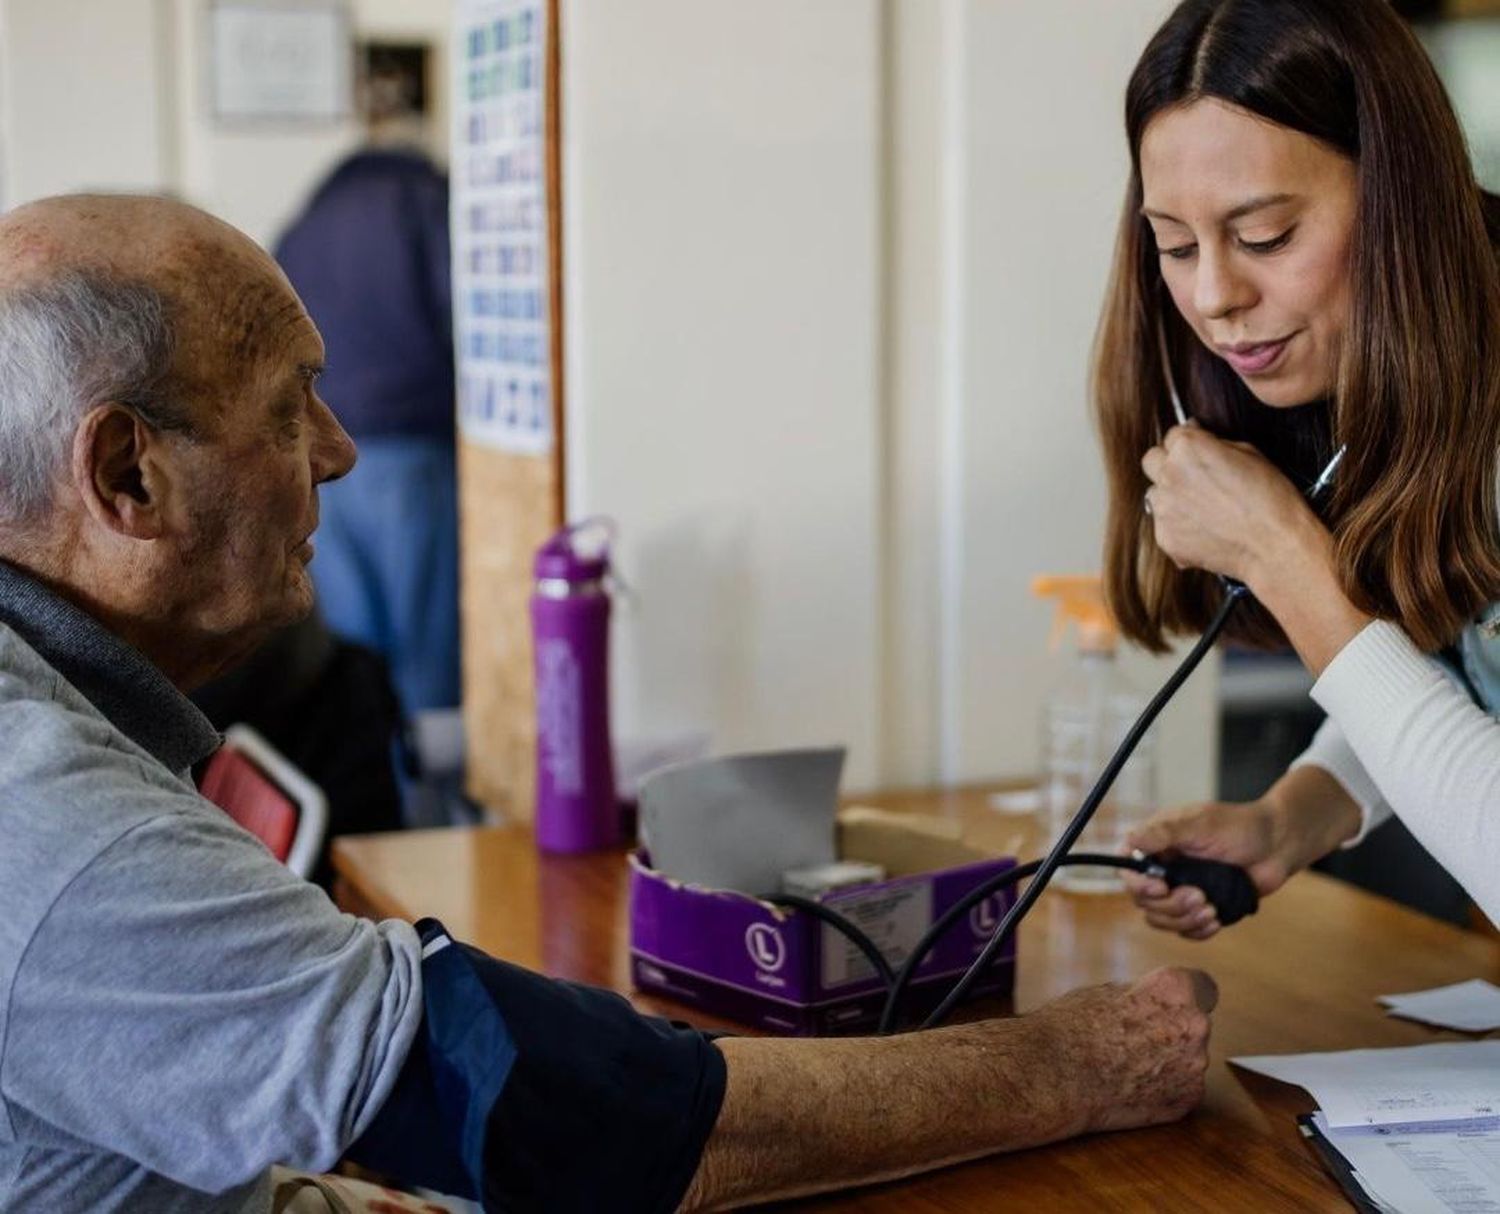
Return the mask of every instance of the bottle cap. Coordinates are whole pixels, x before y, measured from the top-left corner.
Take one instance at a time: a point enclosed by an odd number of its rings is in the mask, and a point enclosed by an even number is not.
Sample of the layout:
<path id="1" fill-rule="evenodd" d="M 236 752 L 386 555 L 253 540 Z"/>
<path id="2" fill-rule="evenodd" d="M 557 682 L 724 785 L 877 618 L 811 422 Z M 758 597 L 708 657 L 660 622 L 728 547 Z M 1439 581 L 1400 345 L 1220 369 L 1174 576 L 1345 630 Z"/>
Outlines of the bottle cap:
<path id="1" fill-rule="evenodd" d="M 536 580 L 561 580 L 573 583 L 599 582 L 606 576 L 610 567 L 609 548 L 614 536 L 613 520 L 598 517 L 587 519 L 563 528 L 547 540 L 537 551 L 533 570 Z"/>
<path id="2" fill-rule="evenodd" d="M 1086 652 L 1113 654 L 1118 643 L 1118 626 L 1105 603 L 1101 578 L 1097 575 L 1042 575 L 1033 579 L 1031 591 L 1039 597 L 1057 599 L 1057 607 L 1050 642 L 1055 648 L 1070 622 L 1078 625 L 1078 648 Z"/>

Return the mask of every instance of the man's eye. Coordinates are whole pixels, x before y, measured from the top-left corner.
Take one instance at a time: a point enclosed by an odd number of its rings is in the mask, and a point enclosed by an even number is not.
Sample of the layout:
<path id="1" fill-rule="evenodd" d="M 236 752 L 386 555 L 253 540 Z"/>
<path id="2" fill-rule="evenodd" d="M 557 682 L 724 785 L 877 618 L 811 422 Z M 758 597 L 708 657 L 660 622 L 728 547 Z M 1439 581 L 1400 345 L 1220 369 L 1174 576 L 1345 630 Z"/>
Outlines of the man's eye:
<path id="1" fill-rule="evenodd" d="M 1158 250 L 1160 256 L 1180 261 L 1189 259 L 1197 249 L 1195 243 L 1171 247 L 1163 247 Z"/>
<path id="2" fill-rule="evenodd" d="M 1290 228 L 1277 236 L 1265 241 L 1253 241 L 1241 240 L 1240 243 L 1242 248 L 1249 252 L 1257 254 L 1264 254 L 1273 252 L 1285 246 L 1291 238 L 1294 228 Z"/>

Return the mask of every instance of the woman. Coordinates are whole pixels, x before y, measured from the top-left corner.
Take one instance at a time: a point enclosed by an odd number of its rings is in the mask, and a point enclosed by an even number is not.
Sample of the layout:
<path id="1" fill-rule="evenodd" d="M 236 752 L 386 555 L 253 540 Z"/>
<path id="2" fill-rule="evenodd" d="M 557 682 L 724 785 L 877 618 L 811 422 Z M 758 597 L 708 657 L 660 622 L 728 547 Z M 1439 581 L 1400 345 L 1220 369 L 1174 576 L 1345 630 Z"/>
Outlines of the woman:
<path id="1" fill-rule="evenodd" d="M 1151 649 L 1204 626 L 1224 593 L 1218 574 L 1245 582 L 1257 601 L 1241 605 L 1228 634 L 1253 645 L 1291 643 L 1317 680 L 1313 695 L 1330 717 L 1306 754 L 1257 802 L 1190 806 L 1160 814 L 1134 835 L 1133 845 L 1226 860 L 1246 867 L 1263 895 L 1393 810 L 1492 917 L 1500 918 L 1500 722 L 1500 539 L 1495 496 L 1500 433 L 1500 205 L 1476 186 L 1457 119 L 1421 46 L 1384 0 L 1185 0 L 1151 41 L 1129 82 L 1126 113 L 1133 168 L 1097 350 L 1095 393 L 1111 486 L 1106 558 L 1109 599 L 1126 634 Z M 1201 891 L 1135 878 L 1131 887 L 1151 924 L 1202 939 L 1219 929 Z M 1342 448 L 1329 490 L 1310 503 L 1306 493 Z M 1174 425 L 1174 388 L 1191 420 Z"/>

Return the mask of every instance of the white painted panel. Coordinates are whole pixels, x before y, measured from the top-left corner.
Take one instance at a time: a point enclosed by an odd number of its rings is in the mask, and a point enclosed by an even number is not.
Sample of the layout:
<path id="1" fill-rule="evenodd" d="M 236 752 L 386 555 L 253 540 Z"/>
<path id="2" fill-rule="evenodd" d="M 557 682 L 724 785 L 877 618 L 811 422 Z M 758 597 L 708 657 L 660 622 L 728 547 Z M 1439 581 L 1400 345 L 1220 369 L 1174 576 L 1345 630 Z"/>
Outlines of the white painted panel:
<path id="1" fill-rule="evenodd" d="M 167 131 L 158 82 L 170 66 L 162 62 L 155 0 L 4 0 L 3 82 L 5 204 L 10 205 L 57 193 L 89 189 L 161 190 L 167 183 Z"/>
<path id="2" fill-rule="evenodd" d="M 720 750 L 840 741 L 852 745 L 848 786 L 872 783 L 878 742 L 878 566 L 879 6 L 877 0 L 630 0 L 571 0 L 563 9 L 569 512 L 609 512 L 622 524 L 622 563 L 639 596 L 616 630 L 616 733 L 635 735 L 704 725 Z"/>
<path id="3" fill-rule="evenodd" d="M 951 778 L 1033 772 L 1038 764 L 1038 707 L 1058 671 L 1058 659 L 1048 654 L 1049 608 L 1029 599 L 1028 583 L 1035 573 L 1098 570 L 1106 496 L 1101 461 L 1088 410 L 1087 367 L 1128 166 L 1123 130 L 1123 93 L 1131 66 L 1170 6 L 1167 0 L 1059 0 L 1025 5 L 996 0 L 953 0 L 948 44 L 963 99 L 948 128 L 962 159 L 955 213 L 959 227 L 960 312 L 951 372 L 960 418 L 947 475 L 961 557 L 949 571 L 951 645 L 945 675 L 953 709 L 944 774 Z M 1163 718 L 1161 784 L 1165 801 L 1206 796 L 1213 787 L 1216 671 L 1206 665 Z M 1133 661 L 1136 683 L 1150 691 L 1166 676 L 1168 663 Z"/>
<path id="4" fill-rule="evenodd" d="M 883 723 L 880 782 L 890 787 L 934 784 L 939 777 L 941 576 L 944 541 L 940 509 L 946 278 L 944 261 L 946 174 L 956 158 L 944 135 L 951 66 L 945 61 L 944 3 L 894 2 L 887 7 L 885 108 L 888 133 L 884 191 L 886 209 L 885 318 L 885 449 L 883 642 Z"/>

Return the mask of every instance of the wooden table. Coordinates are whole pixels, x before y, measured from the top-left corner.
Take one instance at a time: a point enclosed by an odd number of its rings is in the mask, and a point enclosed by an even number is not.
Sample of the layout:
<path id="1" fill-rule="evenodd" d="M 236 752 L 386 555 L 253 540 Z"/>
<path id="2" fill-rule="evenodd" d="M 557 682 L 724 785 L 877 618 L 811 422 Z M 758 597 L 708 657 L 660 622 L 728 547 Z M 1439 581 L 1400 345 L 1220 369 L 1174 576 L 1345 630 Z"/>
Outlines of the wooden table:
<path id="1" fill-rule="evenodd" d="M 1212 972 L 1220 987 L 1206 1100 L 1200 1110 L 1177 1125 L 1080 1140 L 981 1161 L 896 1184 L 800 1203 L 786 1208 L 926 1214 L 977 1210 L 1036 1211 L 1348 1211 L 1348 1205 L 1302 1144 L 1292 1118 L 1313 1105 L 1302 1091 L 1227 1067 L 1228 1056 L 1424 1043 L 1458 1036 L 1387 1017 L 1373 997 L 1478 977 L 1500 981 L 1500 945 L 1315 874 L 1304 874 L 1264 904 L 1261 913 L 1201 945 L 1147 929 L 1123 896 L 1047 893 L 1020 931 L 1017 1006 L 1023 1011 L 1080 984 L 1132 979 L 1159 965 L 1198 965 Z M 478 828 L 341 838 L 333 847 L 341 905 L 360 913 L 399 917 L 438 916 L 457 937 L 537 971 L 629 992 L 625 866 L 620 852 L 565 858 L 538 856 L 524 828 Z M 859 798 L 859 802 L 941 815 L 980 845 L 1028 858 L 1036 854 L 1032 822 L 990 810 L 983 789 Z M 631 994 L 641 1010 L 682 1017 L 684 1009 L 664 1000 Z M 735 1027 L 692 1014 L 704 1026 Z"/>

